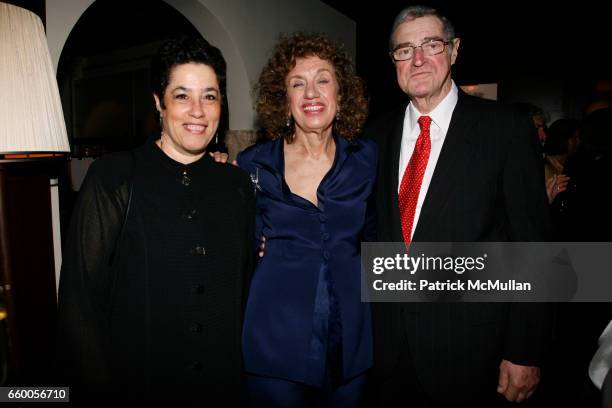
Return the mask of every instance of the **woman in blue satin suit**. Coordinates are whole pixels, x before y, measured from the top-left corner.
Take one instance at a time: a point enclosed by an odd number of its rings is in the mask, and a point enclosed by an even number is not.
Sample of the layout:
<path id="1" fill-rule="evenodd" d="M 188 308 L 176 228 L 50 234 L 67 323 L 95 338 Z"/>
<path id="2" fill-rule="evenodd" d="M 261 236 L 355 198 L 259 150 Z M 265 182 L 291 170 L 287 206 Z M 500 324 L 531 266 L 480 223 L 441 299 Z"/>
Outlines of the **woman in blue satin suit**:
<path id="1" fill-rule="evenodd" d="M 375 145 L 370 140 L 355 140 L 367 116 L 367 105 L 361 80 L 355 76 L 350 56 L 343 50 L 323 35 L 298 33 L 281 39 L 258 81 L 257 110 L 269 141 L 250 147 L 238 156 L 238 165 L 250 173 L 257 196 L 257 238 L 264 236 L 266 240 L 265 254 L 254 273 L 247 304 L 243 334 L 243 349 L 251 401 L 254 406 L 357 406 L 361 398 L 366 370 L 372 366 L 372 343 L 369 304 L 360 302 L 360 242 L 374 238 L 373 210 L 367 207 L 376 176 L 377 154 Z"/>

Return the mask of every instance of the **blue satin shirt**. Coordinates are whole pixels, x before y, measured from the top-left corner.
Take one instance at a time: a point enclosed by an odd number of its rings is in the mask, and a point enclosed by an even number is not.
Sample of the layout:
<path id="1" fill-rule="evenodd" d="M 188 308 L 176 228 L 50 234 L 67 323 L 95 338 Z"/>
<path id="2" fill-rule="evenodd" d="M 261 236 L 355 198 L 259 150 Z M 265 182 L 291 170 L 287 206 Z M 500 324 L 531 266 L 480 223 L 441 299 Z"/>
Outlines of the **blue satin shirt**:
<path id="1" fill-rule="evenodd" d="M 370 368 L 373 362 L 371 324 L 369 304 L 360 302 L 360 242 L 374 240 L 375 230 L 374 210 L 368 205 L 375 181 L 377 162 L 377 149 L 375 143 L 369 140 L 350 141 L 335 135 L 336 149 L 335 158 L 331 169 L 322 180 L 317 190 L 318 206 L 291 192 L 284 179 L 284 143 L 283 138 L 252 146 L 238 155 L 238 165 L 250 174 L 256 193 L 257 218 L 256 243 L 262 235 L 266 237 L 265 255 L 260 261 L 253 276 L 247 303 L 243 333 L 243 347 L 245 368 L 248 373 L 286 379 L 320 387 L 325 384 L 333 359 L 339 359 L 341 381 L 350 379 Z M 330 355 L 329 350 L 337 352 L 337 356 Z"/>

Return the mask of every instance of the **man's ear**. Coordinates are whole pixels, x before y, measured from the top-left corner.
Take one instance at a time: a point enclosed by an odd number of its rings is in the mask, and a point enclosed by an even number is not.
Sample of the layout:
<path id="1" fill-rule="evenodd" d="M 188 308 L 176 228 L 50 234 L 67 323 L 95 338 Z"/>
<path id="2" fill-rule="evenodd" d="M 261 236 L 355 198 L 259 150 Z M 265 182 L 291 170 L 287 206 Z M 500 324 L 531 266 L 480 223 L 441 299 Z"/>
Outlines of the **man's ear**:
<path id="1" fill-rule="evenodd" d="M 452 40 L 451 59 L 451 65 L 454 65 L 456 61 L 458 54 L 460 43 L 460 38 L 456 38 Z"/>

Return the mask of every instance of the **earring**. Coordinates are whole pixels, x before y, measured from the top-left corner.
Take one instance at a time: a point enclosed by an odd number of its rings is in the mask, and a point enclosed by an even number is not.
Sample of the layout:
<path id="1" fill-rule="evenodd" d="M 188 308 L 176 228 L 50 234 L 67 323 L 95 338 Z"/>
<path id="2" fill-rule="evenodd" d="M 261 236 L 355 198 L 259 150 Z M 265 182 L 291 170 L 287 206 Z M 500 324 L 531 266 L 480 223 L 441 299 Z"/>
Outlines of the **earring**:
<path id="1" fill-rule="evenodd" d="M 218 145 L 218 133 L 219 132 L 215 133 L 215 145 Z"/>
<path id="2" fill-rule="evenodd" d="M 287 118 L 286 123 L 286 127 L 290 127 L 291 123 L 291 116 L 290 114 Z"/>

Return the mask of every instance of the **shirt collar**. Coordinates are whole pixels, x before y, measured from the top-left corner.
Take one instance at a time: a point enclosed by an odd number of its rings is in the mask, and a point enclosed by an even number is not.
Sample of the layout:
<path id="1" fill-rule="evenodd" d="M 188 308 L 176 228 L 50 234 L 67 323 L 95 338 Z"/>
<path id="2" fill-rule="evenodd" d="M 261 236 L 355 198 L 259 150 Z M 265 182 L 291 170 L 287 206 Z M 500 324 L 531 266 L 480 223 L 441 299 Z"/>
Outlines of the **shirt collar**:
<path id="1" fill-rule="evenodd" d="M 437 106 L 428 114 L 432 119 L 432 126 L 436 126 L 441 132 L 432 132 L 431 135 L 432 140 L 435 140 L 446 134 L 448 130 L 453 112 L 458 100 L 458 89 L 455 83 L 451 79 L 452 83 L 451 90 Z M 406 116 L 409 120 L 408 126 L 410 126 L 409 139 L 416 140 L 420 132 L 419 131 L 418 118 L 423 115 L 416 109 L 412 103 L 409 103 L 407 109 Z"/>

